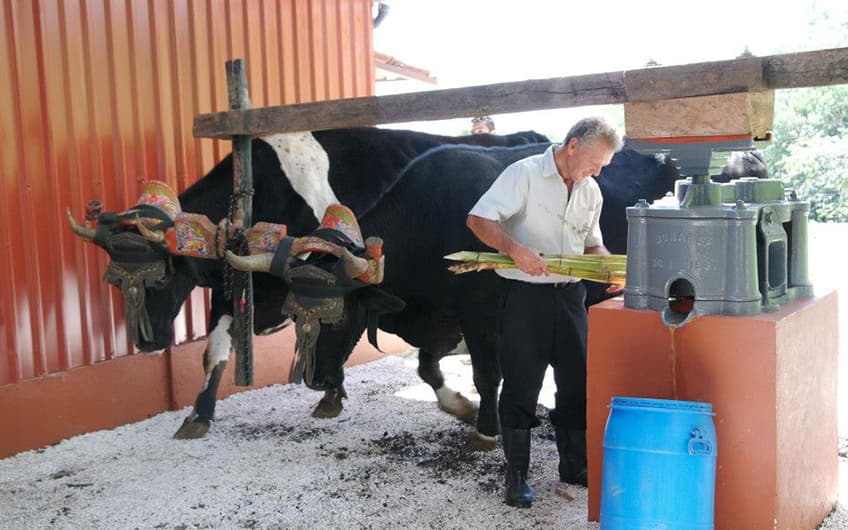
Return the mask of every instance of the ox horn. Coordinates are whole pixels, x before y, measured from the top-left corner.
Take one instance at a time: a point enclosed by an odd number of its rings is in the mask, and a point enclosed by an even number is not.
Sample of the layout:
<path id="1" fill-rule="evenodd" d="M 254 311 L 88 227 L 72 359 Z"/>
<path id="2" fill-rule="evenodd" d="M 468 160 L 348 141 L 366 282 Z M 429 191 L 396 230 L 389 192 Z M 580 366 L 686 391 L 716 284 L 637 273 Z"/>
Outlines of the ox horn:
<path id="1" fill-rule="evenodd" d="M 262 272 L 270 272 L 270 269 L 274 254 L 268 252 L 260 254 L 244 256 L 239 256 L 228 250 L 225 252 L 225 259 L 233 268 L 241 271 Z"/>
<path id="2" fill-rule="evenodd" d="M 137 214 L 135 218 L 136 223 L 136 227 L 141 235 L 143 235 L 148 241 L 162 245 L 166 245 L 165 238 L 165 233 L 162 231 L 148 229 L 141 219 Z"/>
<path id="3" fill-rule="evenodd" d="M 71 228 L 74 233 L 80 237 L 88 241 L 93 241 L 95 234 L 95 229 L 88 226 L 79 225 L 74 218 L 69 207 L 66 207 L 66 215 Z"/>
<path id="4" fill-rule="evenodd" d="M 343 260 L 345 273 L 348 277 L 352 279 L 357 277 L 367 270 L 369 265 L 367 260 L 363 258 L 355 256 L 346 249 L 344 249 L 339 259 Z"/>
<path id="5" fill-rule="evenodd" d="M 342 260 L 344 268 L 345 275 L 352 279 L 357 277 L 367 270 L 369 265 L 367 259 L 355 256 L 342 246 L 328 242 L 327 245 L 331 248 L 330 253 Z M 305 237 L 298 237 L 292 244 L 289 254 L 291 256 L 296 256 L 304 252 L 309 244 L 309 238 Z"/>

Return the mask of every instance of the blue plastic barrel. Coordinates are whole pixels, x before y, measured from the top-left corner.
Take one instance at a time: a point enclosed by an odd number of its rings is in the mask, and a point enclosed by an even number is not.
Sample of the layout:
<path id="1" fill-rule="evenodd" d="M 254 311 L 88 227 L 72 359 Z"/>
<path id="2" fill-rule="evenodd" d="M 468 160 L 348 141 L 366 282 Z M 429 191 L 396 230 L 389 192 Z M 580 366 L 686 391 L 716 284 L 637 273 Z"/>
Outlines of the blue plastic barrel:
<path id="1" fill-rule="evenodd" d="M 714 528 L 714 495 L 717 446 L 711 403 L 624 397 L 613 397 L 605 431 L 600 523 L 602 530 L 705 530 Z"/>

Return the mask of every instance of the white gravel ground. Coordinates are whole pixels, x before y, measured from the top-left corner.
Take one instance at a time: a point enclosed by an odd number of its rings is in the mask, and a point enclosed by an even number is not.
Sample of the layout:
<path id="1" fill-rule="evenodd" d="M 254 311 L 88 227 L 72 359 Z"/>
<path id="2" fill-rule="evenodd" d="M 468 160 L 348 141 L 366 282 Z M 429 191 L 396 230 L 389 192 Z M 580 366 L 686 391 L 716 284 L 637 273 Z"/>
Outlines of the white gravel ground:
<path id="1" fill-rule="evenodd" d="M 219 402 L 218 417 L 206 439 L 183 442 L 170 438 L 188 411 L 167 412 L 142 422 L 75 437 L 53 446 L 0 460 L 0 529 L 154 529 L 227 528 L 358 529 L 362 528 L 467 529 L 530 528 L 598 529 L 597 524 L 587 522 L 587 489 L 571 486 L 572 501 L 555 495 L 557 452 L 548 423 L 535 430 L 530 475 L 538 497 L 531 510 L 510 509 L 501 502 L 502 451 L 468 454 L 463 449 L 468 427 L 438 411 L 428 390 L 415 375 L 415 355 L 389 357 L 348 370 L 347 385 L 350 397 L 340 418 L 319 421 L 309 415 L 320 394 L 296 385 L 281 385 L 241 393 Z M 466 394 L 470 388 L 467 361 L 461 356 L 442 361 L 450 384 Z M 822 528 L 848 528 L 848 511 L 843 502 Z"/>
<path id="2" fill-rule="evenodd" d="M 393 356 L 348 370 L 346 386 L 351 396 L 341 417 L 331 420 L 316 420 L 309 415 L 320 394 L 297 385 L 282 385 L 240 393 L 220 402 L 217 420 L 205 439 L 183 442 L 170 438 L 189 411 L 167 412 L 142 422 L 75 437 L 57 445 L 0 460 L 0 529 L 262 528 L 347 529 L 356 528 L 598 528 L 587 522 L 587 489 L 572 487 L 573 501 L 555 495 L 557 454 L 550 428 L 535 429 L 531 474 L 538 498 L 531 510 L 515 510 L 501 503 L 502 451 L 466 454 L 463 450 L 468 427 L 439 411 L 415 373 L 416 359 Z M 458 371 L 471 371 L 454 356 L 446 364 Z"/>

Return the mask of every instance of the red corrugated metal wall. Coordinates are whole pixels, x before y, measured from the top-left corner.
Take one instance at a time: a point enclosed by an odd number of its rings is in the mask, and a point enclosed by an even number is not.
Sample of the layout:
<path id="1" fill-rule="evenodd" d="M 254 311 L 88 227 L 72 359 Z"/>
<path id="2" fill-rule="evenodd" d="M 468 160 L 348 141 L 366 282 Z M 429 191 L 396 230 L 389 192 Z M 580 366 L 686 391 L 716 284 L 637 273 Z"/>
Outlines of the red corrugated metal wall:
<path id="1" fill-rule="evenodd" d="M 374 94 L 374 75 L 371 24 L 371 0 L 0 0 L 0 313 L 0 384 L 8 384 L 133 353 L 124 327 L 122 294 L 101 280 L 107 261 L 104 252 L 73 237 L 63 216 L 66 205 L 81 219 L 85 201 L 99 197 L 107 210 L 120 210 L 134 203 L 147 179 L 164 179 L 180 190 L 197 180 L 231 149 L 228 143 L 192 138 L 193 115 L 227 109 L 225 61 L 231 58 L 246 59 L 250 95 L 255 107 Z M 176 325 L 180 342 L 206 335 L 206 294 L 196 289 Z"/>

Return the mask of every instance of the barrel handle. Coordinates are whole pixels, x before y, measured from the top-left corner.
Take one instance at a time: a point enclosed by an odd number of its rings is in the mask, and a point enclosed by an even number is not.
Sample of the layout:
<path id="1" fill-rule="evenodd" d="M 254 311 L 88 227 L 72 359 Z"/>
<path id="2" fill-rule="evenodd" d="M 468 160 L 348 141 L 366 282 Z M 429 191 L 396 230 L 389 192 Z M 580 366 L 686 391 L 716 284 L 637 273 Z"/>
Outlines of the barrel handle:
<path id="1" fill-rule="evenodd" d="M 704 433 L 705 429 L 702 427 L 697 427 L 691 432 L 691 437 L 688 443 L 688 451 L 690 455 L 703 455 L 708 456 L 713 455 L 712 444 L 709 440 L 705 438 Z"/>

